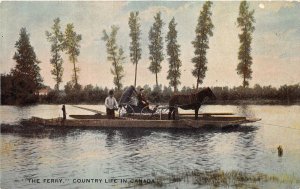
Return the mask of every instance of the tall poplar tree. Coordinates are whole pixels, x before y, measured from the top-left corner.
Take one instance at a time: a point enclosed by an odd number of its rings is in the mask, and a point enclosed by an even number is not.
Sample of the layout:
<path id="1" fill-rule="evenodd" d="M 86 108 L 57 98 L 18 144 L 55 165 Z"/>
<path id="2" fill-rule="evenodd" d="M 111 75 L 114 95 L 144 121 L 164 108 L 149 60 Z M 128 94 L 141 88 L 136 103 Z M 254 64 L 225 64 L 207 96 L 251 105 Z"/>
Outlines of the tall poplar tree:
<path id="1" fill-rule="evenodd" d="M 113 81 L 118 91 L 122 89 L 122 81 L 121 81 L 124 76 L 124 72 L 122 63 L 123 63 L 125 58 L 123 49 L 117 45 L 116 40 L 116 36 L 119 29 L 118 27 L 113 25 L 112 27 L 111 25 L 111 30 L 112 30 L 110 34 L 107 34 L 106 30 L 103 30 L 103 34 L 102 41 L 103 39 L 106 43 L 107 53 L 107 59 L 112 62 L 113 68 L 111 68 L 111 73 L 112 73 L 114 77 L 114 81 Z"/>
<path id="2" fill-rule="evenodd" d="M 255 29 L 254 24 L 255 20 L 253 14 L 254 16 L 254 10 L 249 11 L 249 5 L 246 1 L 242 1 L 240 4 L 239 11 L 239 16 L 237 19 L 239 29 L 240 27 L 241 29 L 241 33 L 239 34 L 240 46 L 239 50 L 238 55 L 239 62 L 236 69 L 239 76 L 240 75 L 243 79 L 243 86 L 244 88 L 249 86 L 249 80 L 253 77 L 251 76 L 252 72 L 251 66 L 252 64 L 251 50 L 252 34 Z"/>
<path id="3" fill-rule="evenodd" d="M 69 56 L 69 59 L 70 61 L 73 65 L 73 72 L 72 81 L 74 85 L 74 88 L 77 89 L 79 88 L 78 79 L 79 77 L 78 72 L 80 71 L 79 67 L 76 66 L 77 58 L 79 56 L 80 52 L 80 46 L 79 42 L 81 41 L 82 37 L 74 31 L 74 25 L 72 24 L 67 24 L 67 26 L 65 30 L 65 34 L 64 38 L 63 47 L 66 51 L 66 52 Z"/>
<path id="4" fill-rule="evenodd" d="M 55 83 L 56 81 L 55 88 L 57 90 L 59 90 L 59 86 L 62 81 L 63 70 L 62 63 L 63 65 L 63 60 L 60 54 L 60 53 L 62 50 L 63 34 L 61 31 L 60 23 L 60 19 L 59 18 L 55 18 L 57 19 L 54 19 L 54 24 L 51 28 L 51 32 L 47 31 L 45 32 L 47 39 L 51 44 L 51 53 L 52 57 L 50 60 L 51 65 L 52 63 L 53 68 L 51 71 L 51 73 L 54 77 Z"/>
<path id="5" fill-rule="evenodd" d="M 156 75 L 156 86 L 158 86 L 158 74 L 161 70 L 161 63 L 164 59 L 163 48 L 162 27 L 164 23 L 163 22 L 161 18 L 161 14 L 159 11 L 154 18 L 156 20 L 155 21 L 151 27 L 149 33 L 149 42 L 150 40 L 149 48 L 150 54 L 149 58 L 151 62 L 149 68 L 150 71 Z"/>
<path id="6" fill-rule="evenodd" d="M 182 84 L 181 83 L 179 79 L 180 79 L 181 73 L 180 68 L 182 64 L 180 58 L 179 60 L 180 52 L 180 45 L 178 45 L 177 38 L 177 34 L 176 27 L 175 18 L 173 17 L 169 24 L 169 31 L 166 38 L 167 46 L 167 53 L 169 57 L 168 59 L 169 63 L 169 67 L 167 79 L 171 80 L 169 82 L 170 86 L 174 87 L 174 91 L 175 93 L 178 89 L 178 85 Z"/>
<path id="7" fill-rule="evenodd" d="M 195 49 L 194 51 L 195 57 L 191 59 L 194 64 L 194 68 L 192 71 L 193 76 L 197 78 L 197 82 L 196 87 L 198 90 L 199 84 L 203 83 L 207 69 L 207 63 L 206 52 L 209 47 L 209 36 L 213 36 L 213 32 L 212 31 L 214 27 L 214 26 L 211 19 L 212 13 L 210 9 L 212 5 L 212 2 L 208 1 L 204 3 L 203 8 L 198 19 L 198 23 L 195 31 L 196 35 L 195 39 L 192 43 Z"/>
<path id="8" fill-rule="evenodd" d="M 130 28 L 130 32 L 129 36 L 131 37 L 130 51 L 130 55 L 132 63 L 135 64 L 135 75 L 134 86 L 136 86 L 137 74 L 137 68 L 138 62 L 141 58 L 141 50 L 142 52 L 140 45 L 140 35 L 141 35 L 139 19 L 139 12 L 131 12 L 130 14 L 129 21 L 128 23 Z"/>
<path id="9" fill-rule="evenodd" d="M 29 33 L 28 35 L 26 28 L 21 28 L 19 40 L 14 44 L 17 50 L 12 58 L 17 62 L 15 68 L 11 71 L 13 78 L 13 85 L 14 97 L 19 104 L 28 103 L 34 98 L 32 98 L 40 87 L 42 86 L 42 79 L 40 73 L 40 69 L 39 65 L 40 61 L 37 58 L 33 48 L 30 43 Z"/>

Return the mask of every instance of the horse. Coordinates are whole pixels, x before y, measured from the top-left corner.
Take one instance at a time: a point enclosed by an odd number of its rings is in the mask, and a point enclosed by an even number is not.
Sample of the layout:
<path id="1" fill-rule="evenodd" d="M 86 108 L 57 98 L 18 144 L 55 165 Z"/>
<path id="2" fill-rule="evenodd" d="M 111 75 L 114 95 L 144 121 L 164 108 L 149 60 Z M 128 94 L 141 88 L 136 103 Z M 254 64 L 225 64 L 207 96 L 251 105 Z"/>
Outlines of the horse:
<path id="1" fill-rule="evenodd" d="M 199 109 L 202 104 L 203 100 L 207 97 L 208 97 L 213 100 L 216 100 L 216 97 L 209 87 L 207 87 L 199 92 L 185 95 L 181 94 L 175 95 L 173 95 L 169 101 L 169 108 L 168 119 L 171 119 L 171 115 L 173 112 L 173 119 L 175 119 L 175 113 L 178 106 L 180 108 L 186 110 L 192 109 L 195 110 L 195 118 L 197 121 L 198 117 L 198 113 Z"/>

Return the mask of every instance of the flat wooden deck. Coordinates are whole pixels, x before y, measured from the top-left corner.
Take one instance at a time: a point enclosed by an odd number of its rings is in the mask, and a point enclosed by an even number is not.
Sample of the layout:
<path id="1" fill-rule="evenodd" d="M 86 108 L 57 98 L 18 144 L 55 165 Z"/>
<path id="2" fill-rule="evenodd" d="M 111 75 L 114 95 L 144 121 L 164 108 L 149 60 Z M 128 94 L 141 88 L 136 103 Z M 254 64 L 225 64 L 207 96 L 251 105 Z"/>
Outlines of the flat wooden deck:
<path id="1" fill-rule="evenodd" d="M 183 119 L 177 120 L 147 120 L 126 118 L 122 119 L 121 118 L 115 119 L 72 119 L 62 120 L 62 118 L 46 119 L 36 117 L 23 121 L 23 123 L 30 125 L 55 126 L 60 127 L 60 126 L 75 127 L 88 127 L 111 128 L 200 128 L 206 126 L 223 127 L 243 124 L 255 122 L 261 120 L 256 118 L 236 117 L 214 117 L 211 116 L 207 117 L 201 117 L 197 120 L 190 118 Z"/>

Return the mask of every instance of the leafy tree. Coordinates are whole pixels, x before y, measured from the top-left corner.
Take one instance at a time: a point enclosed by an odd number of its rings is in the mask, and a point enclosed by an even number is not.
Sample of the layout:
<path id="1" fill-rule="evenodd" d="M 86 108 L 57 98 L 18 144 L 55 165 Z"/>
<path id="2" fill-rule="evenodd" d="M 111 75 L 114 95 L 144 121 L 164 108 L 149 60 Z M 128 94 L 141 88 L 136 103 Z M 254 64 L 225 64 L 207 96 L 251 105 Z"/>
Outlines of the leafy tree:
<path id="1" fill-rule="evenodd" d="M 164 102 L 168 102 L 172 96 L 173 94 L 172 89 L 169 85 L 168 87 L 164 86 L 164 88 L 162 92 L 163 99 L 161 100 Z"/>
<path id="2" fill-rule="evenodd" d="M 140 45 L 140 35 L 141 35 L 139 19 L 138 14 L 139 16 L 139 12 L 131 12 L 130 14 L 129 21 L 128 23 L 130 28 L 130 32 L 129 36 L 131 37 L 130 51 L 130 55 L 132 63 L 135 64 L 135 75 L 134 86 L 136 86 L 137 72 L 137 66 L 138 62 L 141 58 L 141 50 L 142 52 Z"/>
<path id="3" fill-rule="evenodd" d="M 111 26 L 112 32 L 108 35 L 106 31 L 107 30 L 103 30 L 103 34 L 102 41 L 103 39 L 106 43 L 107 53 L 107 59 L 112 62 L 113 67 L 111 70 L 111 72 L 114 76 L 114 83 L 118 91 L 121 90 L 122 86 L 122 82 L 121 81 L 124 76 L 124 72 L 122 63 L 123 63 L 125 58 L 123 49 L 116 44 L 116 36 L 119 29 L 118 27 L 113 25 L 114 26 Z"/>
<path id="4" fill-rule="evenodd" d="M 64 90 L 66 94 L 70 94 L 73 90 L 73 86 L 72 82 L 69 81 L 69 83 L 68 81 L 64 87 Z"/>
<path id="5" fill-rule="evenodd" d="M 69 59 L 70 61 L 73 65 L 73 71 L 72 82 L 74 83 L 74 87 L 77 88 L 79 88 L 78 79 L 79 78 L 78 73 L 80 71 L 79 67 L 76 66 L 77 58 L 79 56 L 80 52 L 79 48 L 80 48 L 79 42 L 81 41 L 82 37 L 74 31 L 74 25 L 72 24 L 67 24 L 66 30 L 65 31 L 65 35 L 63 44 L 63 48 L 65 49 L 67 54 L 69 55 Z"/>
<path id="6" fill-rule="evenodd" d="M 239 34 L 240 46 L 238 54 L 239 63 L 237 67 L 237 72 L 243 79 L 243 86 L 244 88 L 248 86 L 249 86 L 249 84 L 248 80 L 252 78 L 251 73 L 252 75 L 252 71 L 251 67 L 252 63 L 251 51 L 252 33 L 253 33 L 255 29 L 254 24 L 255 20 L 253 14 L 254 16 L 254 10 L 250 11 L 249 9 L 249 5 L 246 1 L 242 1 L 240 4 L 239 11 L 239 17 L 237 18 L 238 26 L 243 31 Z"/>
<path id="7" fill-rule="evenodd" d="M 150 54 L 149 58 L 151 62 L 149 69 L 150 71 L 156 75 L 156 84 L 158 87 L 158 78 L 157 74 L 161 71 L 161 65 L 160 63 L 164 60 L 163 47 L 163 39 L 161 35 L 162 35 L 162 27 L 164 23 L 163 22 L 161 18 L 161 14 L 159 11 L 154 18 L 156 20 L 155 21 L 151 27 L 149 33 L 149 39 L 150 43 L 149 48 Z"/>
<path id="8" fill-rule="evenodd" d="M 193 91 L 193 89 L 189 87 L 183 86 L 181 90 L 181 93 L 186 94 L 192 93 Z"/>
<path id="9" fill-rule="evenodd" d="M 152 102 L 157 103 L 161 101 L 162 99 L 163 92 L 161 83 L 160 85 L 157 85 L 153 86 L 153 90 L 151 92 L 149 96 L 149 101 Z"/>
<path id="10" fill-rule="evenodd" d="M 166 38 L 167 46 L 167 53 L 169 56 L 168 60 L 169 62 L 169 67 L 167 79 L 168 79 L 171 81 L 169 82 L 170 86 L 174 87 L 174 91 L 175 93 L 178 89 L 177 88 L 179 84 L 180 86 L 180 80 L 179 80 L 181 75 L 180 68 L 182 64 L 180 58 L 179 60 L 180 52 L 180 45 L 178 45 L 177 38 L 176 24 L 175 21 L 174 16 L 173 18 L 169 24 L 169 31 Z"/>
<path id="11" fill-rule="evenodd" d="M 214 26 L 211 19 L 212 13 L 210 9 L 212 5 L 212 2 L 208 1 L 204 3 L 203 8 L 198 19 L 198 23 L 195 31 L 196 33 L 196 37 L 194 41 L 192 41 L 192 43 L 195 49 L 194 51 L 195 57 L 191 59 L 194 64 L 194 68 L 192 71 L 193 76 L 197 78 L 197 82 L 196 87 L 198 90 L 199 84 L 202 84 L 207 70 L 207 68 L 206 64 L 207 64 L 206 52 L 209 47 L 208 45 L 209 41 L 209 36 L 213 36 L 213 34 L 212 30 Z"/>
<path id="12" fill-rule="evenodd" d="M 35 94 L 42 85 L 42 78 L 41 78 L 39 65 L 40 61 L 37 58 L 33 48 L 30 43 L 29 35 L 26 30 L 26 28 L 21 28 L 20 32 L 20 36 L 19 40 L 15 44 L 17 51 L 14 55 L 13 58 L 17 63 L 14 69 L 11 71 L 13 78 L 14 95 L 17 102 L 15 103 L 22 103 L 20 104 L 29 103 L 35 101 Z"/>
<path id="13" fill-rule="evenodd" d="M 51 70 L 51 74 L 54 75 L 54 79 L 56 83 L 55 85 L 55 89 L 58 90 L 59 90 L 59 86 L 62 81 L 63 69 L 62 65 L 63 61 L 63 60 L 60 54 L 60 51 L 62 51 L 63 34 L 60 29 L 61 29 L 60 24 L 60 20 L 61 19 L 57 18 L 54 20 L 54 24 L 51 28 L 52 30 L 51 32 L 47 31 L 45 33 L 47 37 L 47 39 L 51 44 L 51 51 L 52 57 L 50 60 L 51 65 L 52 63 L 53 69 Z"/>
<path id="14" fill-rule="evenodd" d="M 13 82 L 13 76 L 10 74 L 1 74 L 1 104 L 14 104 L 15 100 L 14 96 L 14 92 L 13 87 L 14 89 Z"/>

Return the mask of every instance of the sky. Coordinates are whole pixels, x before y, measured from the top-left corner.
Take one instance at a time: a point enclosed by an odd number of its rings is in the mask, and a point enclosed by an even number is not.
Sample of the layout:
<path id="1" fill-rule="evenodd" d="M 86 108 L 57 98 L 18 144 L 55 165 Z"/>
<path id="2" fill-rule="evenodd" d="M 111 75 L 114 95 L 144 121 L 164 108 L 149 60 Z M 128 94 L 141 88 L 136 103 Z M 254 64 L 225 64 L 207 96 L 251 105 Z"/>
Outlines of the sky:
<path id="1" fill-rule="evenodd" d="M 164 38 L 168 31 L 168 25 L 173 17 L 177 23 L 178 39 L 181 52 L 180 58 L 182 62 L 181 73 L 181 86 L 191 86 L 196 85 L 196 80 L 191 73 L 193 66 L 191 60 L 194 55 L 194 49 L 191 43 L 195 37 L 195 30 L 198 18 L 204 2 L 198 1 L 108 1 L 103 2 L 97 1 L 86 2 L 82 1 L 30 2 L 20 2 L 1 1 L 0 6 L 0 30 L 1 34 L 0 45 L 0 73 L 8 73 L 15 66 L 15 62 L 12 58 L 16 51 L 15 44 L 19 37 L 20 29 L 25 26 L 30 36 L 30 41 L 40 62 L 41 74 L 44 80 L 44 84 L 53 88 L 55 84 L 53 77 L 50 72 L 52 68 L 50 62 L 50 43 L 46 40 L 45 31 L 50 31 L 55 18 L 59 17 L 63 31 L 68 23 L 74 23 L 76 33 L 83 35 L 80 44 L 80 54 L 78 58 L 78 68 L 80 66 L 79 83 L 83 85 L 91 84 L 96 86 L 113 88 L 113 77 L 110 72 L 111 64 L 107 59 L 105 42 L 101 40 L 104 29 L 110 32 L 111 25 L 116 25 L 120 27 L 117 37 L 117 43 L 124 49 L 126 58 L 124 64 L 125 76 L 123 80 L 124 86 L 132 85 L 134 81 L 134 65 L 130 62 L 129 50 L 130 40 L 129 33 L 128 18 L 131 11 L 139 11 L 141 22 L 141 38 L 142 58 L 139 62 L 138 66 L 137 85 L 155 85 L 155 75 L 148 70 L 149 64 L 148 33 L 154 21 L 155 14 L 160 11 L 164 22 L 163 33 Z M 300 77 L 300 2 L 282 1 L 262 1 L 256 2 L 250 1 L 250 8 L 254 9 L 255 25 L 252 44 L 253 72 L 250 87 L 258 83 L 263 86 L 270 85 L 277 87 L 286 84 L 299 84 Z M 239 11 L 239 1 L 213 1 L 212 12 L 212 21 L 214 25 L 213 36 L 209 38 L 209 48 L 207 52 L 208 70 L 200 87 L 215 86 L 238 86 L 242 84 L 242 79 L 236 72 L 239 43 L 238 35 L 240 31 L 237 27 L 237 19 Z M 167 78 L 168 62 L 165 47 L 164 50 L 165 58 L 162 64 L 162 69 L 158 76 L 158 82 L 163 85 L 169 86 Z M 72 66 L 67 55 L 63 54 L 64 62 L 64 73 L 61 87 L 71 80 Z"/>

